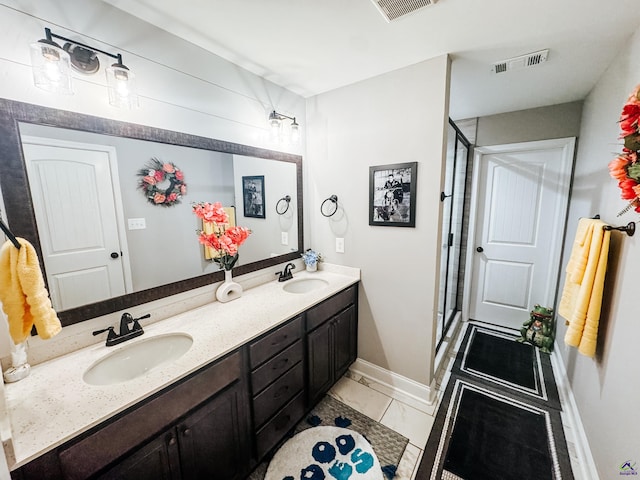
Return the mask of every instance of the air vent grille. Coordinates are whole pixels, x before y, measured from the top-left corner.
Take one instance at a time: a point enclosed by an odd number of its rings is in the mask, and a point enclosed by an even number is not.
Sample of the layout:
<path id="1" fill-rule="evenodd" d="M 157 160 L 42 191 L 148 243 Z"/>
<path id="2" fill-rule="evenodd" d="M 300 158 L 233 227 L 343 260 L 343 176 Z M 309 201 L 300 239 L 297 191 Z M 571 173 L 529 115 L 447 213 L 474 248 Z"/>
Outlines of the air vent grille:
<path id="1" fill-rule="evenodd" d="M 540 51 L 534 52 L 494 63 L 491 70 L 495 73 L 502 73 L 507 71 L 535 66 L 547 61 L 549 50 L 545 49 Z"/>
<path id="2" fill-rule="evenodd" d="M 374 4 L 378 9 L 385 19 L 389 22 L 420 9 L 433 4 L 437 2 L 437 0 L 372 0 Z"/>

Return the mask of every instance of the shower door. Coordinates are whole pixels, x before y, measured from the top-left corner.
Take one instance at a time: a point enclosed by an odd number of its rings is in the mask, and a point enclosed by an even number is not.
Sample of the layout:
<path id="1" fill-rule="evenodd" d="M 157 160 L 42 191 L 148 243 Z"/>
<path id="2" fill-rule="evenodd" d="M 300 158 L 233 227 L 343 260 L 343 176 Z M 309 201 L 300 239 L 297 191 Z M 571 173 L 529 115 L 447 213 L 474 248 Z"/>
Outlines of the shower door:
<path id="1" fill-rule="evenodd" d="M 466 244 L 463 240 L 465 236 L 465 200 L 469 151 L 469 142 L 451 120 L 449 120 L 447 143 L 447 153 L 445 175 L 445 186 L 440 198 L 443 203 L 442 230 L 442 244 L 440 270 L 440 286 L 438 306 L 438 322 L 436 334 L 436 351 L 438 350 L 456 313 L 461 309 L 463 271 L 464 265 L 461 260 L 464 256 Z"/>

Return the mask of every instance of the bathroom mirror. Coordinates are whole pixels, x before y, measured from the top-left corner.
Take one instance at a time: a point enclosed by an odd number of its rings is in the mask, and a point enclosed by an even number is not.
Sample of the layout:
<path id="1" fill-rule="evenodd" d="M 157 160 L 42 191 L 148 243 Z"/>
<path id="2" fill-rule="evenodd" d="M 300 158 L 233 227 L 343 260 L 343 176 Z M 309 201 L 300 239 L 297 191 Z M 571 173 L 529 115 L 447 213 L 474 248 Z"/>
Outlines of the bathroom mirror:
<path id="1" fill-rule="evenodd" d="M 209 201 L 235 207 L 236 224 L 250 228 L 253 233 L 240 249 L 240 260 L 233 273 L 240 275 L 299 257 L 303 247 L 302 220 L 302 160 L 300 156 L 202 137 L 0 99 L 0 151 L 3 168 L 0 177 L 7 219 L 14 234 L 30 241 L 37 250 L 53 301 L 64 326 L 223 280 L 223 274 L 215 263 L 205 260 L 195 232 L 203 227 L 191 212 L 191 203 Z M 157 205 L 147 199 L 139 188 L 140 172 L 152 164 L 153 159 L 174 165 L 182 171 L 187 191 L 181 201 L 169 206 Z M 91 282 L 92 275 L 77 277 L 71 262 L 83 263 L 67 253 L 82 250 L 76 246 L 82 240 L 93 250 L 109 256 L 109 261 L 101 260 L 108 267 L 95 269 L 95 278 L 99 279 L 118 266 L 106 288 L 87 288 L 81 295 L 82 286 Z M 244 216 L 243 177 L 263 176 L 264 216 Z M 69 170 L 68 151 L 85 161 L 103 162 L 107 166 L 97 170 L 92 167 L 86 175 Z M 113 213 L 90 213 L 88 198 L 98 198 L 97 203 L 113 204 Z M 290 194 L 292 208 L 283 216 L 276 212 L 277 201 Z M 107 243 L 98 239 L 103 232 L 112 232 L 116 237 Z M 106 185 L 93 187 L 95 179 L 108 181 Z M 53 162 L 60 154 L 66 160 L 62 164 Z M 113 199 L 103 202 L 108 195 L 100 192 L 113 192 Z M 92 248 L 93 244 L 109 244 Z"/>

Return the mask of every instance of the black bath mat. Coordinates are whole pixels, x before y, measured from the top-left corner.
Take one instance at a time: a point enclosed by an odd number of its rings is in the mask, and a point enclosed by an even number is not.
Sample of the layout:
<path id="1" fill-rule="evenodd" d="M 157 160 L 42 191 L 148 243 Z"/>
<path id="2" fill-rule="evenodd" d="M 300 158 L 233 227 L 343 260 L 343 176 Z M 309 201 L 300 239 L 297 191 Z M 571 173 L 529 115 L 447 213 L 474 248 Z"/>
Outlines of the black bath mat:
<path id="1" fill-rule="evenodd" d="M 573 479 L 559 411 L 536 402 L 529 403 L 513 396 L 506 395 L 496 388 L 478 383 L 470 379 L 452 375 L 449 381 L 416 476 L 416 480 L 443 480 L 454 479 L 477 480 L 566 480 Z"/>
<path id="2" fill-rule="evenodd" d="M 467 329 L 451 373 L 471 377 L 479 381 L 489 383 L 518 395 L 527 401 L 540 401 L 549 407 L 561 409 L 559 397 L 552 370 L 549 354 L 543 353 L 537 348 L 529 344 L 515 341 L 521 336 L 517 331 L 498 327 L 492 328 L 475 323 L 470 323 Z"/>

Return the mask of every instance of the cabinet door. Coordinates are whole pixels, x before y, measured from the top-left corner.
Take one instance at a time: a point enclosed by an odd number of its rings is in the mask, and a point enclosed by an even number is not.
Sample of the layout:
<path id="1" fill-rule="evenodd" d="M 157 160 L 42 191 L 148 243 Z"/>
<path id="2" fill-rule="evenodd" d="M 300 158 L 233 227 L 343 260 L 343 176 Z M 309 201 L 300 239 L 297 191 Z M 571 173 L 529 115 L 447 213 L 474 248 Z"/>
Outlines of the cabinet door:
<path id="1" fill-rule="evenodd" d="M 334 381 L 333 370 L 333 364 L 331 348 L 331 322 L 329 320 L 308 334 L 308 361 L 309 385 L 308 400 L 310 405 L 315 404 L 326 391 L 330 388 Z"/>
<path id="2" fill-rule="evenodd" d="M 168 432 L 160 436 L 125 459 L 114 467 L 98 477 L 98 480 L 177 480 L 181 478 L 175 429 L 172 429 Z"/>
<path id="3" fill-rule="evenodd" d="M 355 311 L 355 307 L 352 306 L 337 315 L 333 321 L 333 330 L 332 334 L 334 349 L 334 368 L 335 380 L 340 378 L 357 357 L 357 324 Z"/>
<path id="4" fill-rule="evenodd" d="M 216 396 L 204 406 L 197 410 L 177 426 L 183 479 L 201 479 L 234 480 L 244 479 L 250 464 L 251 448 L 249 443 L 247 402 L 240 384 L 236 383 Z"/>

